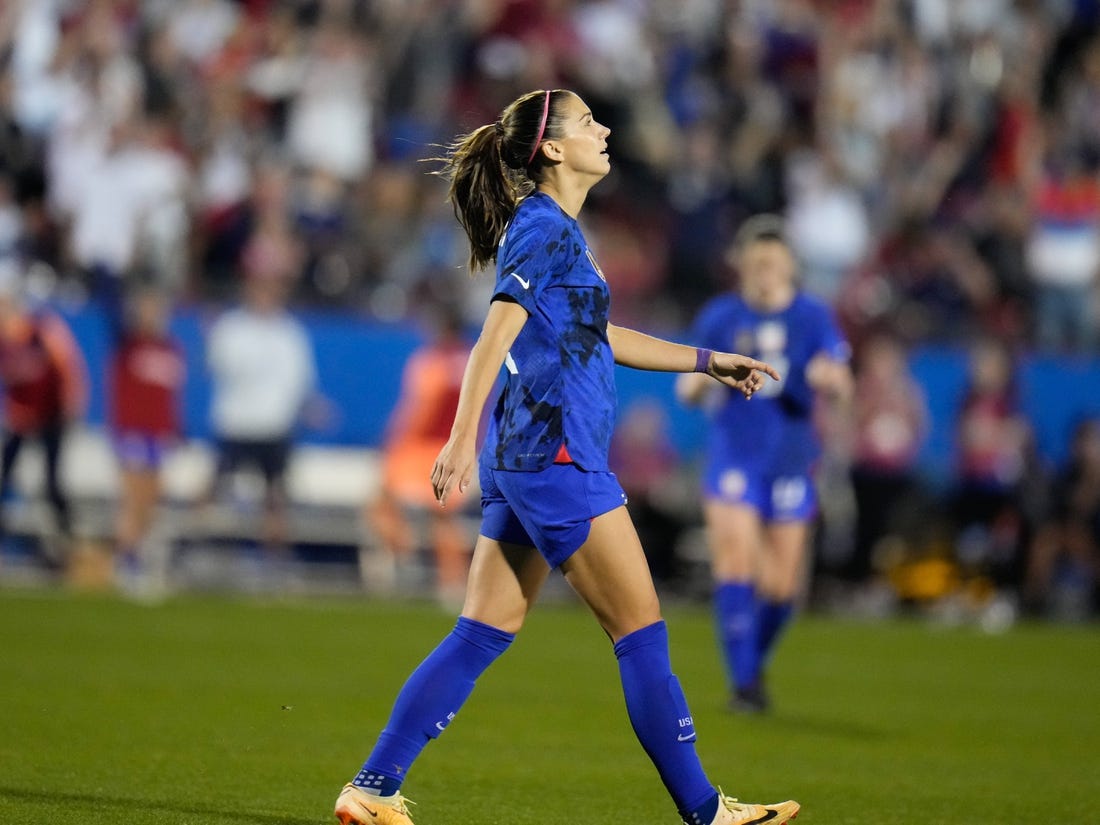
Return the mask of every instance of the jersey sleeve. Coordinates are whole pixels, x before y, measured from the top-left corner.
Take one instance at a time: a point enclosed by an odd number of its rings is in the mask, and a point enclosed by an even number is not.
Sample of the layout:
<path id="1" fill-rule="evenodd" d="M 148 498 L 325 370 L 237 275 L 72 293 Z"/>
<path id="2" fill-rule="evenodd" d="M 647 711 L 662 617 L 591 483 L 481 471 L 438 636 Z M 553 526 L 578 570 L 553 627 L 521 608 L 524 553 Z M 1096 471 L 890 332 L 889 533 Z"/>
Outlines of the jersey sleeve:
<path id="1" fill-rule="evenodd" d="M 521 305 L 529 314 L 534 312 L 539 298 L 560 267 L 556 266 L 560 244 L 554 241 L 560 227 L 555 223 L 546 221 L 527 221 L 510 228 L 502 242 L 497 267 L 497 281 L 492 300 L 505 297 Z"/>
<path id="2" fill-rule="evenodd" d="M 848 362 L 851 358 L 851 349 L 850 345 L 842 333 L 831 309 L 826 304 L 817 304 L 817 319 L 818 339 L 815 354 L 820 353 L 835 361 Z"/>

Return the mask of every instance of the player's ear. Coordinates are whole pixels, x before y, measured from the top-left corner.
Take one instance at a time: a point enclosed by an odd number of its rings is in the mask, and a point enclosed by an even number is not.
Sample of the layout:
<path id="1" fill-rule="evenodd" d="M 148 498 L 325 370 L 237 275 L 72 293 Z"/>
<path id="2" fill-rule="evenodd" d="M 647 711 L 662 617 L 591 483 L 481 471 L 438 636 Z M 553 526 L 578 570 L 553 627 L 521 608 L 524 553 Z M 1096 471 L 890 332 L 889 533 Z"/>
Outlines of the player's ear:
<path id="1" fill-rule="evenodd" d="M 548 160 L 560 163 L 563 159 L 563 145 L 556 140 L 552 139 L 548 139 L 543 142 L 539 149 Z"/>

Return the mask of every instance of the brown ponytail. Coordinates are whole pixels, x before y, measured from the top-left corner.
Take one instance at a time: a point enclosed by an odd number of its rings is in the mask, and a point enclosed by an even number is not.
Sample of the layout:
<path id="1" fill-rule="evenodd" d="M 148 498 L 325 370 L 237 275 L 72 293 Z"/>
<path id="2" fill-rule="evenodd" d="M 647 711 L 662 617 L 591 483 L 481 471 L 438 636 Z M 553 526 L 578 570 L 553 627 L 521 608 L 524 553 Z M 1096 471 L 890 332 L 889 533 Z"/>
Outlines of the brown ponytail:
<path id="1" fill-rule="evenodd" d="M 472 272 L 476 272 L 495 262 L 499 242 L 521 199 L 532 193 L 541 176 L 545 156 L 537 150 L 542 141 L 560 134 L 560 125 L 555 114 L 556 103 L 564 91 L 542 91 L 527 93 L 505 108 L 497 122 L 482 126 L 459 138 L 449 146 L 445 157 L 432 159 L 444 165 L 435 173 L 449 180 L 448 200 L 452 203 L 456 217 L 468 236 L 471 246 L 469 264 Z M 543 119 L 548 107 L 549 115 Z"/>

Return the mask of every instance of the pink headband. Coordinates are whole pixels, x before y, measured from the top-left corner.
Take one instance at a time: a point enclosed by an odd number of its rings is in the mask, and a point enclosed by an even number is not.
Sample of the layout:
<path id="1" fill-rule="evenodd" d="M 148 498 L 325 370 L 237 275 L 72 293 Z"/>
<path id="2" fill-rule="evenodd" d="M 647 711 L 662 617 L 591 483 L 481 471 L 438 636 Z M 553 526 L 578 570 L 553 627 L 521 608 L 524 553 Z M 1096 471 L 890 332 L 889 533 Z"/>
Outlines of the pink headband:
<path id="1" fill-rule="evenodd" d="M 526 165 L 530 165 L 534 158 L 541 143 L 547 122 L 551 91 L 548 90 L 545 97 L 544 106 L 539 129 L 533 150 Z"/>

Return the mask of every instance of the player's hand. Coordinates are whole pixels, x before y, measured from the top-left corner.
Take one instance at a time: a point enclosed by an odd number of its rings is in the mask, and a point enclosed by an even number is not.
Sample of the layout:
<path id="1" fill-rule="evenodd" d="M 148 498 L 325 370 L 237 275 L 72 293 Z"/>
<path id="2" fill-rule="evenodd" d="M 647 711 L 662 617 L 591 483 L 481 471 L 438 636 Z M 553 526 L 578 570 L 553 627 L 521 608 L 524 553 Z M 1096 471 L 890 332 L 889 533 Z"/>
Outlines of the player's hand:
<path id="1" fill-rule="evenodd" d="M 456 486 L 460 493 L 465 491 L 469 488 L 476 463 L 476 453 L 474 445 L 457 440 L 452 437 L 442 449 L 432 468 L 431 481 L 435 497 L 441 507 L 445 507 L 447 497 Z"/>
<path id="2" fill-rule="evenodd" d="M 764 382 L 768 376 L 777 381 L 782 377 L 770 364 L 739 354 L 719 352 L 714 352 L 708 366 L 707 373 L 722 383 L 741 392 L 747 398 L 751 398 L 754 393 L 763 387 Z"/>

